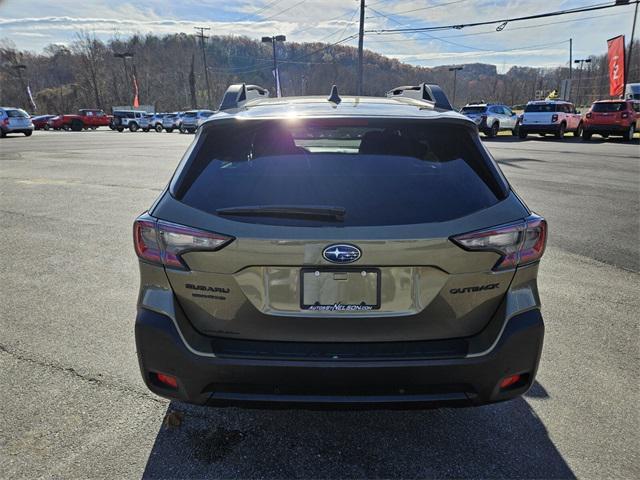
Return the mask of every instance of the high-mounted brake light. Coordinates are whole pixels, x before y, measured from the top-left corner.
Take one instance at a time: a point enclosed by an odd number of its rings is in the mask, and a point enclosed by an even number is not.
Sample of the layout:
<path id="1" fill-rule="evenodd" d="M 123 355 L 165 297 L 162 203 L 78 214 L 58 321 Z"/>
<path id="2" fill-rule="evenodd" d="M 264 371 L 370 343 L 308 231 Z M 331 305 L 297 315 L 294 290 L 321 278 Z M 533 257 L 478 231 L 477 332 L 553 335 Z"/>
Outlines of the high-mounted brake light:
<path id="1" fill-rule="evenodd" d="M 515 224 L 505 225 L 452 237 L 452 241 L 467 250 L 476 251 L 494 251 L 502 256 L 493 268 L 494 271 L 505 270 L 537 261 L 543 256 L 547 237 L 547 223 L 543 218 L 536 215 L 532 215 L 523 221 Z"/>
<path id="2" fill-rule="evenodd" d="M 191 251 L 214 251 L 222 248 L 232 241 L 233 237 L 222 235 L 161 220 L 157 220 L 147 214 L 142 214 L 134 223 L 134 245 L 137 255 L 142 259 L 152 263 L 161 264 L 172 268 L 187 269 L 186 265 L 180 256 Z"/>

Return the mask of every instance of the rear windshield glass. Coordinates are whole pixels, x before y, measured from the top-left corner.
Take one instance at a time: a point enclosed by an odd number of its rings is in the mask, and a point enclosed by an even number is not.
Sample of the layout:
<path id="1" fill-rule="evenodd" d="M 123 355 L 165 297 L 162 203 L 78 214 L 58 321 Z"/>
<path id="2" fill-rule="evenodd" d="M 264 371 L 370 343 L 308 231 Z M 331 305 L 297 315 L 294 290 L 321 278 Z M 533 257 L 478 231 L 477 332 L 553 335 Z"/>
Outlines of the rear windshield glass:
<path id="1" fill-rule="evenodd" d="M 525 108 L 525 112 L 556 112 L 557 110 L 557 104 L 528 104 Z"/>
<path id="2" fill-rule="evenodd" d="M 483 113 L 486 111 L 486 107 L 477 106 L 469 107 L 468 108 L 467 106 L 462 108 L 461 112 L 462 114 L 477 113 Z"/>
<path id="3" fill-rule="evenodd" d="M 184 117 L 196 117 L 197 113 L 198 112 L 186 112 L 184 115 Z"/>
<path id="4" fill-rule="evenodd" d="M 8 117 L 17 118 L 25 118 L 29 116 L 26 112 L 20 109 L 13 109 L 11 110 L 6 110 L 7 115 Z"/>
<path id="5" fill-rule="evenodd" d="M 603 102 L 601 103 L 594 103 L 592 109 L 593 112 L 618 112 L 626 110 L 626 102 Z"/>
<path id="6" fill-rule="evenodd" d="M 422 121 L 400 122 L 360 119 L 317 119 L 292 122 L 264 121 L 236 121 L 210 126 L 204 132 L 172 189 L 174 196 L 189 205 L 212 214 L 220 214 L 219 209 L 255 206 L 267 207 L 280 206 L 302 208 L 337 207 L 346 212 L 341 219 L 283 218 L 265 215 L 225 216 L 232 220 L 278 225 L 323 226 L 365 226 L 410 224 L 448 221 L 494 205 L 506 195 L 507 187 L 501 175 L 482 147 L 473 131 L 463 126 Z"/>

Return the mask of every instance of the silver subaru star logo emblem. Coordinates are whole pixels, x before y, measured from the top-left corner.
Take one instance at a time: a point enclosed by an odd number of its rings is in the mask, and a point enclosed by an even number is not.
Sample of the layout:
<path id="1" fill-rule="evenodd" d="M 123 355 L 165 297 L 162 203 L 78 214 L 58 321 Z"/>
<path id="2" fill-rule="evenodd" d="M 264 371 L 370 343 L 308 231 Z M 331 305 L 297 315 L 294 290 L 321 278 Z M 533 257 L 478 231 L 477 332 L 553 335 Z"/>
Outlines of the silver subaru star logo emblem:
<path id="1" fill-rule="evenodd" d="M 353 263 L 361 257 L 361 253 L 360 249 L 352 245 L 344 244 L 336 244 L 326 247 L 323 251 L 323 257 L 328 261 L 334 263 Z"/>

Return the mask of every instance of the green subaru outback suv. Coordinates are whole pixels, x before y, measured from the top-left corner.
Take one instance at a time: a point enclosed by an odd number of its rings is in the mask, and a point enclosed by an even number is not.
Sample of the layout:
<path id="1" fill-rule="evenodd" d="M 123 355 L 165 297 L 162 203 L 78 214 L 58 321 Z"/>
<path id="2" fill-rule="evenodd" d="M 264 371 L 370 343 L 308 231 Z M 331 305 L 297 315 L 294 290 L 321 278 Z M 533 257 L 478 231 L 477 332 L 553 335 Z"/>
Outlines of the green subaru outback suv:
<path id="1" fill-rule="evenodd" d="M 134 222 L 134 243 L 142 273 L 135 330 L 141 372 L 149 389 L 164 397 L 206 405 L 413 407 L 484 404 L 518 397 L 533 384 L 541 352 L 544 329 L 536 280 L 547 237 L 546 220 L 532 213 L 514 192 L 481 141 L 474 122 L 451 110 L 440 88 L 424 84 L 394 89 L 385 97 L 340 97 L 335 86 L 330 97 L 269 98 L 266 89 L 242 84 L 229 87 L 218 112 L 202 124 L 164 193 Z"/>

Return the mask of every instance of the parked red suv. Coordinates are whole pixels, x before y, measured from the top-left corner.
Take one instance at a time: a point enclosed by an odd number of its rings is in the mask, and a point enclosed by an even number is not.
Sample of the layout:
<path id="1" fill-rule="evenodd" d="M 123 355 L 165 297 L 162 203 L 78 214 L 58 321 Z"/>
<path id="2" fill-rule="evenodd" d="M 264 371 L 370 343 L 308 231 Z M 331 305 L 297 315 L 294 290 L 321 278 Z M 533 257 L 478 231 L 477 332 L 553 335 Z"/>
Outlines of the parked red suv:
<path id="1" fill-rule="evenodd" d="M 636 131 L 640 131 L 640 101 L 627 99 L 629 100 L 602 100 L 594 102 L 583 120 L 583 130 L 582 139 L 589 140 L 593 134 L 598 134 L 605 138 L 610 135 L 621 136 L 627 141 L 632 141 Z"/>

